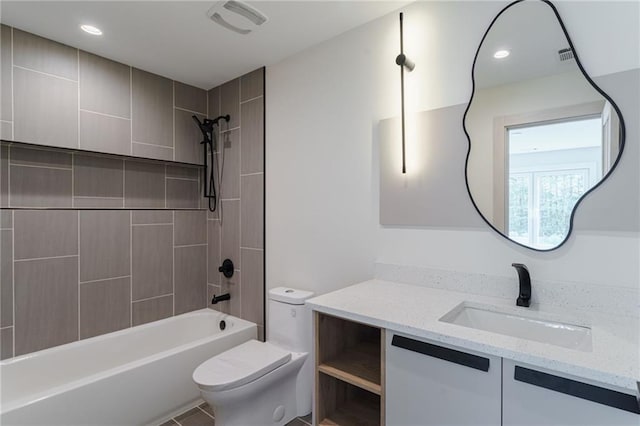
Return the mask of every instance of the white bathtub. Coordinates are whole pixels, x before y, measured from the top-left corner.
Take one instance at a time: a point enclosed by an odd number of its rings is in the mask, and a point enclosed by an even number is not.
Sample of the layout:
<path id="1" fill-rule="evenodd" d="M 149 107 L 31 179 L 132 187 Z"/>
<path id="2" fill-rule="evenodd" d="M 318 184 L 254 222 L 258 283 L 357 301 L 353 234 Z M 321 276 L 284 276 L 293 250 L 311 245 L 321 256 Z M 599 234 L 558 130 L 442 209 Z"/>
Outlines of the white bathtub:
<path id="1" fill-rule="evenodd" d="M 17 357 L 0 363 L 0 425 L 143 425 L 165 418 L 190 405 L 200 398 L 199 390 L 192 380 L 192 372 L 201 363 L 212 356 L 256 337 L 258 327 L 253 323 L 208 309 L 204 309 L 120 331 Z M 220 320 L 225 320 L 226 326 L 224 332 L 220 328 Z"/>

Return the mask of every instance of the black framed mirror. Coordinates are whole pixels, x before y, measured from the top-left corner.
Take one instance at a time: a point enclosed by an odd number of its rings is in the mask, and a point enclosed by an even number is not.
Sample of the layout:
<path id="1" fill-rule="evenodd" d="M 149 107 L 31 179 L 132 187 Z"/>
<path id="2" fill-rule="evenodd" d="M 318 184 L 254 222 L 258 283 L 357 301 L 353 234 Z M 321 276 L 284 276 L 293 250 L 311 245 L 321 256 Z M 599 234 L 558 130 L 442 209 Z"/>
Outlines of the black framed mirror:
<path id="1" fill-rule="evenodd" d="M 553 250 L 565 243 L 571 233 L 574 215 L 582 200 L 608 177 L 616 167 L 624 148 L 625 128 L 621 112 L 612 99 L 594 83 L 581 64 L 575 48 L 556 8 L 547 0 L 518 0 L 505 7 L 491 22 L 478 47 L 472 69 L 473 92 L 463 118 L 463 126 L 469 142 L 465 171 L 467 189 L 475 208 L 491 228 L 518 245 L 539 251 Z"/>

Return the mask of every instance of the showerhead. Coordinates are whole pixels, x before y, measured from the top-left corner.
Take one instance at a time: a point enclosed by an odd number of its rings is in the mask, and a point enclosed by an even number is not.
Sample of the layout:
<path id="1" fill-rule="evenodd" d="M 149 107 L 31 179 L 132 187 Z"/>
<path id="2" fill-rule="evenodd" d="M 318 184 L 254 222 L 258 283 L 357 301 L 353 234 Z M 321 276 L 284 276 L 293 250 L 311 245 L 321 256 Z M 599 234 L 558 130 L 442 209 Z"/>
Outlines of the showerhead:
<path id="1" fill-rule="evenodd" d="M 193 115 L 192 117 L 194 121 L 195 121 L 202 133 L 205 140 L 206 141 L 210 140 L 210 136 L 209 136 L 213 131 L 213 127 L 214 123 L 213 120 L 208 119 L 204 119 L 204 122 L 201 122 L 196 115 Z"/>

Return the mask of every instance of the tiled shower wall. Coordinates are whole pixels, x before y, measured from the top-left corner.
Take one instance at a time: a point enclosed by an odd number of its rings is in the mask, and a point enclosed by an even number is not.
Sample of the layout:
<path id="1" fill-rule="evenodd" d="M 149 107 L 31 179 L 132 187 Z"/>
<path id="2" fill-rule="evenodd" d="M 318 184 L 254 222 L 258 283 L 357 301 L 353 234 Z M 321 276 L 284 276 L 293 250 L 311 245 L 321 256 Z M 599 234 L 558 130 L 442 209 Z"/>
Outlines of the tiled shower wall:
<path id="1" fill-rule="evenodd" d="M 213 294 L 230 293 L 232 299 L 219 305 L 225 311 L 258 324 L 259 337 L 264 338 L 264 125 L 264 67 L 208 91 L 210 117 L 229 114 L 232 119 L 228 126 L 222 125 L 218 146 L 218 163 L 223 164 L 220 149 L 224 145 L 224 171 L 222 181 L 221 202 L 217 212 L 208 214 L 209 262 L 208 287 L 209 301 Z M 228 279 L 218 272 L 218 266 L 227 258 L 232 260 L 236 269 L 233 277 Z"/>
<path id="2" fill-rule="evenodd" d="M 26 148 L 18 145 L 0 146 L 0 183 L 2 203 L 15 208 L 0 210 L 1 356 L 6 358 L 117 330 L 205 307 L 207 255 L 206 210 L 195 210 L 199 205 L 199 168 L 52 150 Z"/>
<path id="3" fill-rule="evenodd" d="M 245 224 L 245 230 L 259 229 L 262 237 L 263 188 L 254 186 L 248 176 L 262 176 L 263 141 L 263 69 L 250 73 L 221 87 L 208 92 L 108 60 L 2 25 L 2 138 L 32 143 L 195 163 L 201 163 L 201 136 L 190 118 L 193 113 L 203 118 L 211 101 L 213 117 L 223 108 L 233 117 L 224 146 L 225 168 L 222 191 L 222 206 L 215 215 L 202 210 L 206 203 L 200 195 L 201 168 L 105 155 L 5 144 L 0 147 L 1 289 L 0 351 L 2 359 L 152 321 L 207 306 L 212 292 L 230 291 L 233 299 L 215 307 L 263 324 L 263 246 L 249 242 L 241 252 L 241 222 L 255 218 L 242 212 L 249 208 L 261 213 L 254 223 Z M 224 282 L 217 271 L 221 258 L 232 257 L 238 270 L 232 279 Z M 63 90 L 53 97 L 47 91 L 60 85 L 71 87 L 68 94 Z M 76 113 L 58 116 L 69 101 Z M 14 109 L 11 101 L 19 98 L 29 105 Z M 76 69 L 70 59 L 69 48 L 76 54 Z M 246 167 L 247 160 L 260 163 L 259 168 Z M 7 44 L 13 53 L 7 61 Z M 240 265 L 246 276 L 240 282 Z M 68 64 L 75 73 L 65 74 Z M 246 134 L 241 138 L 240 121 Z M 241 107 L 241 79 L 244 85 Z M 15 78 L 24 73 L 24 82 Z"/>

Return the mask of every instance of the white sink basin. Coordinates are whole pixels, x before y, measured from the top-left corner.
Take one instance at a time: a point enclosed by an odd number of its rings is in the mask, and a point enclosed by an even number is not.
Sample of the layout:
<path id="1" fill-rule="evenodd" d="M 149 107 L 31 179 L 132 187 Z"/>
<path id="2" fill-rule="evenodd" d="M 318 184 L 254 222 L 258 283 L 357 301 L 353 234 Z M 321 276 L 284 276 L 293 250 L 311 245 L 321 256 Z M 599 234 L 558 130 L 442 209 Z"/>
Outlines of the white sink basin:
<path id="1" fill-rule="evenodd" d="M 464 302 L 443 316 L 440 321 L 462 326 L 544 343 L 587 352 L 592 351 L 592 344 L 591 329 L 586 326 L 575 325 L 534 317 L 535 313 L 521 315 L 496 307 L 472 304 L 473 303 Z"/>

